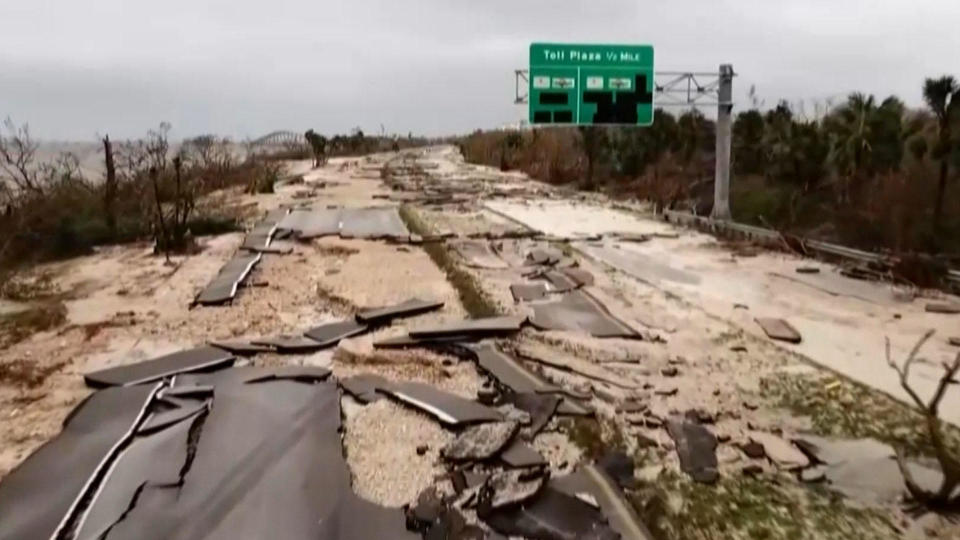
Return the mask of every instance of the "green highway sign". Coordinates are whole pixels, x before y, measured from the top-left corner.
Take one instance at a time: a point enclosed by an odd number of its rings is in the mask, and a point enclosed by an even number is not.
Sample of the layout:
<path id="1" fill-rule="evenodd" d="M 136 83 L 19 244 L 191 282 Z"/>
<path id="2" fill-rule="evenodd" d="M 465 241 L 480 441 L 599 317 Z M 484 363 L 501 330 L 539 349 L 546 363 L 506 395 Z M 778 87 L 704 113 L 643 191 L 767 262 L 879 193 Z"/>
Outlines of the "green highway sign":
<path id="1" fill-rule="evenodd" d="M 529 121 L 533 124 L 578 124 L 582 125 L 605 124 L 651 125 L 653 121 L 654 69 L 654 49 L 648 45 L 588 45 L 533 43 L 530 48 L 529 85 Z"/>

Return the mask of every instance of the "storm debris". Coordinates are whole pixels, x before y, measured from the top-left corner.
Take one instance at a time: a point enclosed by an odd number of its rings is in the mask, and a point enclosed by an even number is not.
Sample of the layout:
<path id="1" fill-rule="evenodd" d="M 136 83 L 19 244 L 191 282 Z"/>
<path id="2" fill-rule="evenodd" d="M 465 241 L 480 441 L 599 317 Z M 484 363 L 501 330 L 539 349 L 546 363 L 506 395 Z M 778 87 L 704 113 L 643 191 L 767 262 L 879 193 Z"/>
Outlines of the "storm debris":
<path id="1" fill-rule="evenodd" d="M 465 430 L 446 446 L 442 450 L 442 454 L 446 459 L 454 461 L 486 460 L 494 457 L 508 445 L 519 429 L 519 424 L 511 421 L 503 422 L 489 422 L 470 427 Z"/>
<path id="2" fill-rule="evenodd" d="M 774 318 L 755 318 L 758 324 L 771 339 L 779 340 L 794 343 L 799 343 L 803 340 L 801 334 L 786 320 Z"/>
<path id="3" fill-rule="evenodd" d="M 234 298 L 237 292 L 238 287 L 248 276 L 254 266 L 260 262 L 262 256 L 258 253 L 253 255 L 247 254 L 239 254 L 225 264 L 213 279 L 195 298 L 194 304 L 207 305 L 222 304 Z"/>
<path id="4" fill-rule="evenodd" d="M 717 445 L 716 437 L 707 429 L 700 425 L 675 419 L 668 419 L 666 423 L 668 433 L 675 442 L 677 454 L 680 460 L 681 469 L 697 482 L 711 484 L 716 482 L 719 478 L 717 457 L 715 453 Z"/>
<path id="5" fill-rule="evenodd" d="M 562 296 L 561 301 L 533 304 L 534 314 L 530 321 L 534 326 L 542 330 L 563 330 L 584 332 L 595 337 L 608 337 L 640 338 L 638 332 L 627 324 L 611 315 L 604 305 L 583 290 L 576 290 Z"/>
<path id="6" fill-rule="evenodd" d="M 232 365 L 236 359 L 232 354 L 220 348 L 205 346 L 179 352 L 140 362 L 110 368 L 85 374 L 84 379 L 88 386 L 96 388 L 108 386 L 119 386 L 141 384 L 159 380 L 180 373 L 223 368 Z"/>

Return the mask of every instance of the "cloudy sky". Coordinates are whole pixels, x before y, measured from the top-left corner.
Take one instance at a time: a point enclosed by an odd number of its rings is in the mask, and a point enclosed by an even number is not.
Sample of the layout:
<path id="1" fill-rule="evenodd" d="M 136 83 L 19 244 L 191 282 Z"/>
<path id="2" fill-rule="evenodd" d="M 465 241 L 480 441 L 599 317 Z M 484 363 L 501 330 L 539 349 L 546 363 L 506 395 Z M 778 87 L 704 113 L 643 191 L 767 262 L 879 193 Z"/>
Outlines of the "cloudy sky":
<path id="1" fill-rule="evenodd" d="M 745 91 L 753 84 L 768 106 L 783 98 L 810 104 L 858 90 L 884 95 L 896 94 L 912 105 L 919 105 L 922 77 L 952 72 L 960 77 L 960 1 L 956 0 L 592 0 L 200 0 L 2 0 L 0 6 L 0 114 L 29 124 L 40 137 L 79 140 L 107 132 L 116 138 L 140 135 L 163 119 L 173 124 L 175 137 L 211 132 L 242 138 L 281 129 L 341 132 L 360 125 L 367 133 L 380 131 L 449 134 L 497 126 L 526 116 L 523 107 L 513 105 L 515 68 L 525 67 L 530 41 L 654 44 L 658 70 L 715 70 L 720 63 L 732 63 L 738 75 L 734 87 L 739 109 L 749 105 Z"/>

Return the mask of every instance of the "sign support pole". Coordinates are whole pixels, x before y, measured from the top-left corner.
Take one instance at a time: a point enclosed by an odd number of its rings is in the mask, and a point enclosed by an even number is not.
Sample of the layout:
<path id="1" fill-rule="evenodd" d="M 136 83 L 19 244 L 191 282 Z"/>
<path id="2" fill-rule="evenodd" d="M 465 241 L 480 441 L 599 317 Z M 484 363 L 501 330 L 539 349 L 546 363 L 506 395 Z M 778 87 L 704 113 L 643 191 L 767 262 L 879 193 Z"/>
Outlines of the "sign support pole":
<path id="1" fill-rule="evenodd" d="M 712 218 L 720 220 L 730 220 L 731 216 L 729 203 L 732 126 L 732 82 L 734 74 L 732 64 L 721 64 L 719 68 L 718 107 L 715 150 L 716 157 L 715 172 L 715 192 Z"/>

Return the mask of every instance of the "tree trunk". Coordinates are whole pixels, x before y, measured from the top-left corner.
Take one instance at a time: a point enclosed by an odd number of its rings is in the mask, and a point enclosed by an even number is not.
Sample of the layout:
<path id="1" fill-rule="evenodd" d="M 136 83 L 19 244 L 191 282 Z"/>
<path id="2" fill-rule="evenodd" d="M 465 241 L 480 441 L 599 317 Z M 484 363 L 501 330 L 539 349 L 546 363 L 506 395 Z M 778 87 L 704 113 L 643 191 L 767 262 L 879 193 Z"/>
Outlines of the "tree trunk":
<path id="1" fill-rule="evenodd" d="M 933 221 L 934 233 L 939 232 L 941 225 L 942 211 L 948 174 L 948 157 L 944 156 L 941 160 L 938 186 L 936 194 Z"/>
<path id="2" fill-rule="evenodd" d="M 117 183 L 115 165 L 112 150 L 112 144 L 107 134 L 102 141 L 104 146 L 106 174 L 104 189 L 104 210 L 105 222 L 108 229 L 111 240 L 116 240 L 116 213 L 115 204 L 117 196 Z"/>

